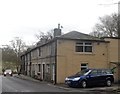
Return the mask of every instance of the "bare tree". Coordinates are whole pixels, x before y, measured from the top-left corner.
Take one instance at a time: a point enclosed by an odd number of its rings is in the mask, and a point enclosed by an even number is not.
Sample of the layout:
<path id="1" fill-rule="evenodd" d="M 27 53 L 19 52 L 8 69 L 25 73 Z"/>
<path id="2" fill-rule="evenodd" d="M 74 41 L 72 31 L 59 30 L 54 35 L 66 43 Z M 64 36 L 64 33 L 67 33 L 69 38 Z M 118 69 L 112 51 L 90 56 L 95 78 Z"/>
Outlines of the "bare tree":
<path id="1" fill-rule="evenodd" d="M 12 48 L 15 53 L 17 57 L 17 64 L 18 62 L 17 66 L 18 64 L 17 68 L 20 66 L 20 55 L 23 51 L 27 49 L 26 47 L 27 47 L 25 43 L 26 42 L 22 42 L 24 41 L 18 37 L 15 37 L 14 40 L 10 41 L 11 43 L 11 50 Z M 18 70 L 19 69 L 17 69 L 17 70 Z"/>
<path id="2" fill-rule="evenodd" d="M 90 32 L 90 36 L 91 34 L 92 36 L 100 38 L 104 36 L 104 34 L 103 33 L 96 30 L 97 31 Z"/>
<path id="3" fill-rule="evenodd" d="M 54 30 L 51 29 L 51 30 L 45 33 L 41 31 L 37 32 L 39 33 L 34 36 L 39 40 L 44 39 L 48 40 L 52 39 L 54 35 L 52 34 L 54 34 Z"/>
<path id="4" fill-rule="evenodd" d="M 117 37 L 118 35 L 118 30 L 117 26 L 118 20 L 118 15 L 115 13 L 111 15 L 107 15 L 99 18 L 100 22 L 101 23 L 97 23 L 93 29 L 93 30 L 94 31 L 89 34 L 92 35 L 96 37 L 104 37 L 102 36 L 111 37 Z"/>
<path id="5" fill-rule="evenodd" d="M 11 50 L 11 46 L 10 48 L 8 44 L 7 46 L 2 48 L 2 69 L 7 69 L 8 68 L 15 69 L 17 66 L 17 58 L 16 54 L 13 50 L 12 48 Z"/>
<path id="6" fill-rule="evenodd" d="M 48 39 L 50 39 L 54 38 L 54 30 L 52 29 L 48 31 L 46 35 L 48 36 Z"/>
<path id="7" fill-rule="evenodd" d="M 41 38 L 44 38 L 45 34 L 44 32 L 40 31 L 37 33 L 39 34 L 35 34 L 35 37 L 39 40 L 41 40 Z"/>
<path id="8" fill-rule="evenodd" d="M 17 56 L 26 49 L 27 45 L 26 47 L 25 41 L 24 43 L 23 40 L 18 37 L 15 37 L 14 40 L 10 41 L 11 42 L 11 46 L 14 51 L 15 52 Z"/>

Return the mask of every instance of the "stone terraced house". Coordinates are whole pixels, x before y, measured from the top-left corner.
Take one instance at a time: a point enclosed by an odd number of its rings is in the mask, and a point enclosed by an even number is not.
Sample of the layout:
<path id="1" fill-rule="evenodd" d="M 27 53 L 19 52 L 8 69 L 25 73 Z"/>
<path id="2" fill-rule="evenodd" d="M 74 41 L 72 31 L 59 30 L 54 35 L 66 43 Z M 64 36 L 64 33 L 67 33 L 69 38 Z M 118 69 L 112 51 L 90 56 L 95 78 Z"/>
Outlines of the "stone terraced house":
<path id="1" fill-rule="evenodd" d="M 21 72 L 26 75 L 33 77 L 39 75 L 40 79 L 48 81 L 55 83 L 64 83 L 64 81 L 66 77 L 74 74 L 77 73 L 77 72 L 87 68 L 109 68 L 114 70 L 115 81 L 116 81 L 120 80 L 120 77 L 117 75 L 120 75 L 120 59 L 119 50 L 120 48 L 118 44 L 120 44 L 120 39 L 118 38 L 101 38 L 103 39 L 96 38 L 92 36 L 75 31 L 74 31 L 61 35 L 61 30 L 60 28 L 56 28 L 55 30 L 54 28 L 54 38 L 50 40 L 47 41 L 43 39 L 34 47 L 33 48 L 29 48 L 25 53 L 21 55 Z"/>

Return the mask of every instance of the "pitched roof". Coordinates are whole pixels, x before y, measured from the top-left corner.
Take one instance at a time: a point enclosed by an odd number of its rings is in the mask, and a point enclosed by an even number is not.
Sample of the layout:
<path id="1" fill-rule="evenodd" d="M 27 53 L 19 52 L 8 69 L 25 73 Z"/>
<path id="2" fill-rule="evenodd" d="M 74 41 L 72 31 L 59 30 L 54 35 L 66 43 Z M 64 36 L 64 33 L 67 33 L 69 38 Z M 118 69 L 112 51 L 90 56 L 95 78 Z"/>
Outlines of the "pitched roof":
<path id="1" fill-rule="evenodd" d="M 37 47 L 45 45 L 57 39 L 58 38 L 65 39 L 78 40 L 88 40 L 93 41 L 91 40 L 95 41 L 99 41 L 104 42 L 106 41 L 103 39 L 98 38 L 91 36 L 87 34 L 81 33 L 77 31 L 73 31 L 69 32 L 65 34 L 58 37 L 56 37 L 53 39 L 40 45 L 38 45 L 34 47 L 32 47 L 26 51 L 26 53 L 30 52 L 32 50 L 36 49 Z M 25 54 L 24 52 L 23 55 Z M 22 56 L 22 55 L 21 54 L 21 56 Z"/>
<path id="2" fill-rule="evenodd" d="M 77 31 L 72 31 L 70 32 L 60 36 L 60 38 L 71 39 L 75 39 L 88 40 L 100 40 L 102 39 L 91 36 L 87 34 L 81 33 Z"/>

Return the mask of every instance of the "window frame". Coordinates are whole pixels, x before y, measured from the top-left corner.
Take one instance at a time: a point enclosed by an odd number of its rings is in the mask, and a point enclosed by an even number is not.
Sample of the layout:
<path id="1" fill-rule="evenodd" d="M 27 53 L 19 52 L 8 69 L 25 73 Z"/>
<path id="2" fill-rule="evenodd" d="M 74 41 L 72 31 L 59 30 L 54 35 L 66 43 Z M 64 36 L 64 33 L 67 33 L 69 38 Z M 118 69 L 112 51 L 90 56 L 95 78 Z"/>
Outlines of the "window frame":
<path id="1" fill-rule="evenodd" d="M 40 73 L 41 71 L 41 64 L 38 64 L 39 69 L 38 67 Z"/>
<path id="2" fill-rule="evenodd" d="M 93 43 L 91 42 L 76 42 L 75 49 L 76 52 L 85 53 L 92 53 L 93 51 Z M 92 50 L 90 51 L 85 51 L 87 50 L 86 47 L 92 47 L 90 49 Z M 80 47 L 81 47 L 81 48 L 80 49 Z"/>
<path id="3" fill-rule="evenodd" d="M 39 56 L 43 55 L 42 54 L 41 46 L 40 48 L 39 46 L 38 53 L 39 51 Z"/>
<path id="4" fill-rule="evenodd" d="M 88 69 L 88 63 L 81 63 L 81 71 L 85 69 Z M 82 66 L 83 64 L 84 66 Z M 86 65 L 84 65 L 84 64 L 85 64 Z"/>
<path id="5" fill-rule="evenodd" d="M 50 64 L 46 64 L 46 73 L 50 73 Z"/>

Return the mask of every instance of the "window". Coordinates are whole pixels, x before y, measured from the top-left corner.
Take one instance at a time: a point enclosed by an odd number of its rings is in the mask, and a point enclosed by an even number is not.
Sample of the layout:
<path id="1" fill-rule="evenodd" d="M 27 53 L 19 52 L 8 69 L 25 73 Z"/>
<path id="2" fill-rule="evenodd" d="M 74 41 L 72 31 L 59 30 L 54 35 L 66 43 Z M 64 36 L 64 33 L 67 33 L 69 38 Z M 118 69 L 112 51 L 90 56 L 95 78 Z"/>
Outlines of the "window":
<path id="1" fill-rule="evenodd" d="M 112 74 L 112 71 L 108 69 L 104 69 L 106 70 L 102 70 L 102 74 Z"/>
<path id="2" fill-rule="evenodd" d="M 46 67 L 46 72 L 49 73 L 50 73 L 50 64 L 47 64 Z"/>
<path id="3" fill-rule="evenodd" d="M 98 71 L 97 70 L 93 70 L 91 73 L 91 75 L 97 75 L 98 73 Z"/>
<path id="4" fill-rule="evenodd" d="M 106 74 L 112 74 L 112 71 L 110 70 L 106 70 Z"/>
<path id="5" fill-rule="evenodd" d="M 81 70 L 84 70 L 88 68 L 88 64 L 86 63 L 82 63 L 81 66 Z"/>
<path id="6" fill-rule="evenodd" d="M 38 64 L 39 68 L 39 72 L 41 72 L 41 64 Z"/>
<path id="7" fill-rule="evenodd" d="M 92 43 L 90 42 L 76 42 L 76 52 L 92 52 Z"/>
<path id="8" fill-rule="evenodd" d="M 39 56 L 41 56 L 41 48 L 39 48 Z"/>
<path id="9" fill-rule="evenodd" d="M 97 71 L 99 75 L 102 75 L 103 74 L 102 70 L 98 69 Z"/>

